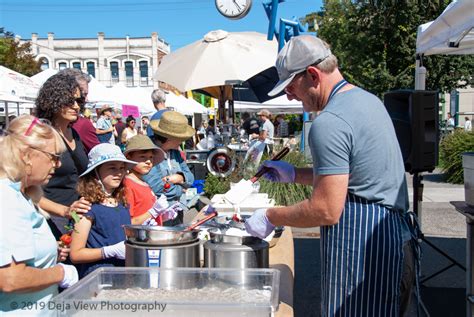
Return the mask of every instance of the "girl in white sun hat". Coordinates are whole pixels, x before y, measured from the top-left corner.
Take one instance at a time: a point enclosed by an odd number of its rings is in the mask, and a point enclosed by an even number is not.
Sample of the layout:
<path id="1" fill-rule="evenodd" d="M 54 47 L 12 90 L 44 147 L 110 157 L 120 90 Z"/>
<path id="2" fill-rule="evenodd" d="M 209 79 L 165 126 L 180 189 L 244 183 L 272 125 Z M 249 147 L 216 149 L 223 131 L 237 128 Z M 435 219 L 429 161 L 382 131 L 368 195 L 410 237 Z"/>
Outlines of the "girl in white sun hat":
<path id="1" fill-rule="evenodd" d="M 91 209 L 75 226 L 72 238 L 70 257 L 73 263 L 80 264 L 79 275 L 83 277 L 99 267 L 108 266 L 124 266 L 125 252 L 124 240 L 125 236 L 122 225 L 131 224 L 129 209 L 126 203 L 123 181 L 127 171 L 138 163 L 126 159 L 118 146 L 106 143 L 102 143 L 92 148 L 88 155 L 89 161 L 87 169 L 80 177 L 78 192 L 92 203 Z"/>

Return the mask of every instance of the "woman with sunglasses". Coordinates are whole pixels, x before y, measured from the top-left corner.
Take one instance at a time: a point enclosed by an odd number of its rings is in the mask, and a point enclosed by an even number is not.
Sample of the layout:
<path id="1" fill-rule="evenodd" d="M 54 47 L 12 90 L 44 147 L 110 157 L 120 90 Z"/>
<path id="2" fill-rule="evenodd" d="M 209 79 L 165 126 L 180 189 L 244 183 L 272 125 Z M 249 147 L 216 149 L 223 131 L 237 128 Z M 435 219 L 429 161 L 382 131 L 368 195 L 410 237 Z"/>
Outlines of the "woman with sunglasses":
<path id="1" fill-rule="evenodd" d="M 86 170 L 88 159 L 83 145 L 78 134 L 71 126 L 79 117 L 80 108 L 78 104 L 81 100 L 80 86 L 74 76 L 58 73 L 47 80 L 40 89 L 36 102 L 38 118 L 48 119 L 60 136 L 66 149 L 61 159 L 61 166 L 55 172 L 47 185 L 43 186 L 44 196 L 38 204 L 42 209 L 52 214 L 50 225 L 54 235 L 58 238 L 68 231 L 69 219 L 73 212 L 86 213 L 90 208 L 90 203 L 79 196 L 76 190 L 79 176 Z"/>
<path id="2" fill-rule="evenodd" d="M 131 115 L 129 115 L 126 120 L 126 127 L 123 131 L 121 136 L 121 140 L 123 144 L 127 144 L 128 140 L 137 135 L 138 133 L 138 131 L 135 126 L 136 124 L 136 119 Z"/>
<path id="3" fill-rule="evenodd" d="M 50 126 L 29 115 L 24 115 L 12 121 L 8 127 L 5 136 L 0 137 L 0 189 L 1 195 L 0 206 L 0 316 L 8 315 L 17 316 L 26 313 L 37 316 L 48 313 L 47 304 L 52 297 L 57 294 L 58 286 L 65 288 L 70 286 L 77 282 L 78 276 L 77 270 L 71 265 L 57 264 L 58 254 L 57 250 L 58 245 L 44 217 L 36 205 L 42 195 L 41 186 L 46 185 L 56 171 L 61 166 L 60 155 L 66 149 L 58 133 Z"/>

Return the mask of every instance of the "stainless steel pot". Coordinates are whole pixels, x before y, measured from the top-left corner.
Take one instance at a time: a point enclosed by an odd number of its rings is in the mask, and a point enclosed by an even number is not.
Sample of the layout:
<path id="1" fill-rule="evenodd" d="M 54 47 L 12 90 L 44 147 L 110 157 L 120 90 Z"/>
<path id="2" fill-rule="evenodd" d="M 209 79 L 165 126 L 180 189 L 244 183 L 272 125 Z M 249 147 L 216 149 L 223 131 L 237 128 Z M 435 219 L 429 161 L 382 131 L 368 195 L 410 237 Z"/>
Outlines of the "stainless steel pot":
<path id="1" fill-rule="evenodd" d="M 232 244 L 237 245 L 250 245 L 256 243 L 258 243 L 263 240 L 257 237 L 249 236 L 241 236 L 227 235 L 225 229 L 212 228 L 208 230 L 210 238 L 210 242 L 211 241 L 215 243 Z"/>
<path id="2" fill-rule="evenodd" d="M 184 267 L 199 267 L 199 251 L 200 241 L 195 241 L 187 244 L 163 246 L 155 246 L 149 245 L 145 246 L 132 244 L 128 242 L 125 244 L 126 248 L 126 260 L 125 262 L 126 266 L 139 267 L 161 267 L 165 268 Z"/>
<path id="3" fill-rule="evenodd" d="M 164 246 L 185 244 L 193 242 L 198 240 L 198 236 L 199 230 L 184 230 L 187 228 L 181 226 L 171 227 L 150 226 L 132 225 L 124 225 L 123 227 L 125 232 L 126 240 L 132 244 L 146 246 L 152 245 L 153 246 Z"/>
<path id="4" fill-rule="evenodd" d="M 207 241 L 204 245 L 204 267 L 229 268 L 236 268 L 240 269 L 251 268 L 269 268 L 269 244 L 265 241 L 261 240 L 259 241 L 247 244 L 234 244 L 216 243 L 212 241 Z"/>

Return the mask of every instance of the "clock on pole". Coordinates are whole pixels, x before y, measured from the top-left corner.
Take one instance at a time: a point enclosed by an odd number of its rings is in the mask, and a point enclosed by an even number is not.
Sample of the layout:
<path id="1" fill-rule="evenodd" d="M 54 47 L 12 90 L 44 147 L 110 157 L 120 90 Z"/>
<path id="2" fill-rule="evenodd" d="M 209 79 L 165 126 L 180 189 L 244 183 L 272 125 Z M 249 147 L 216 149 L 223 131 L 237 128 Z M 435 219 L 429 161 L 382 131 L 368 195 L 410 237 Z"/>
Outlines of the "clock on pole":
<path id="1" fill-rule="evenodd" d="M 246 16 L 250 10 L 252 4 L 252 0 L 215 0 L 215 4 L 218 11 L 224 16 L 230 19 L 240 19 Z"/>

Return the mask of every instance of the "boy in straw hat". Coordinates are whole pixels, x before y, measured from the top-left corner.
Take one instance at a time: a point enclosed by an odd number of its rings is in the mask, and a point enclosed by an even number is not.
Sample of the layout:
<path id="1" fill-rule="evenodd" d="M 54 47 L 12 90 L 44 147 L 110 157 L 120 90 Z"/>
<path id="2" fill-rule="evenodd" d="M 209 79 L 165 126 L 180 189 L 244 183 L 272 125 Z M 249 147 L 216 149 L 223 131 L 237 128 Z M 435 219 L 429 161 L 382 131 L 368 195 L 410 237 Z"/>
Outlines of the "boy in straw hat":
<path id="1" fill-rule="evenodd" d="M 179 202 L 186 203 L 185 195 L 183 195 L 185 188 L 190 187 L 194 181 L 194 177 L 180 153 L 178 149 L 180 144 L 194 135 L 195 131 L 188 123 L 187 118 L 183 115 L 174 111 L 168 111 L 162 114 L 161 120 L 151 120 L 150 126 L 154 134 L 151 138 L 155 144 L 161 148 L 166 154 L 165 160 L 153 167 L 149 173 L 143 176 L 143 180 L 149 184 L 156 196 L 164 194 L 170 204 Z M 183 223 L 183 213 L 181 209 L 176 219 L 164 222 L 165 227 Z"/>
<path id="2" fill-rule="evenodd" d="M 126 198 L 129 205 L 132 224 L 155 225 L 161 226 L 163 221 L 173 219 L 177 216 L 177 212 L 172 208 L 170 208 L 165 195 L 161 195 L 158 200 L 149 185 L 142 180 L 143 176 L 149 173 L 153 166 L 163 161 L 165 157 L 164 151 L 159 148 L 146 135 L 137 135 L 128 140 L 124 154 L 129 159 L 138 163 L 124 179 L 125 191 Z"/>

